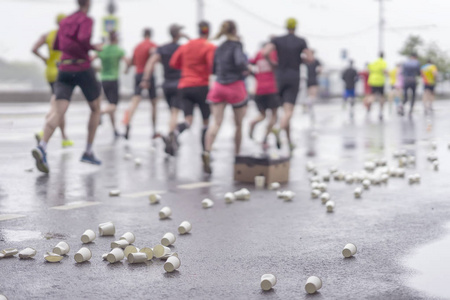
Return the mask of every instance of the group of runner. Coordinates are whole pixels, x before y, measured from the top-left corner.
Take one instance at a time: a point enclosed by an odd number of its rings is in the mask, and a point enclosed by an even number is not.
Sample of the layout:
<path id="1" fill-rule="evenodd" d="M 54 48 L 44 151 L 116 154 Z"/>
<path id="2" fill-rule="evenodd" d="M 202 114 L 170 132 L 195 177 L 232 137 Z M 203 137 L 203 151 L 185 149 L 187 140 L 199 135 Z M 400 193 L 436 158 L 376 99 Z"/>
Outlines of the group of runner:
<path id="1" fill-rule="evenodd" d="M 192 40 L 182 32 L 183 27 L 175 24 L 169 27 L 171 42 L 159 47 L 151 40 L 152 30 L 144 29 L 143 40 L 135 49 L 131 59 L 127 59 L 124 51 L 118 44 L 118 38 L 115 32 L 110 32 L 108 45 L 90 43 L 93 21 L 87 14 L 91 4 L 91 0 L 77 0 L 80 10 L 69 16 L 58 16 L 59 29 L 43 36 L 32 50 L 47 63 L 48 80 L 52 88 L 51 108 L 46 118 L 43 132 L 36 134 L 38 145 L 32 151 L 38 170 L 49 173 L 47 158 L 47 144 L 57 127 L 61 128 L 64 147 L 73 145 L 64 132 L 64 117 L 70 102 L 74 87 L 79 86 L 88 102 L 91 111 L 88 126 L 87 147 L 81 158 L 82 162 L 100 165 L 101 161 L 94 155 L 92 147 L 96 131 L 103 113 L 110 116 L 115 137 L 119 137 L 115 115 L 119 98 L 119 67 L 122 60 L 127 64 L 126 73 L 134 65 L 135 77 L 134 95 L 124 117 L 126 139 L 130 138 L 133 117 L 142 98 L 142 90 L 148 90 L 152 110 L 153 138 L 162 137 L 165 144 L 165 152 L 175 156 L 179 147 L 178 136 L 192 125 L 194 107 L 198 106 L 202 114 L 203 124 L 201 135 L 203 167 L 206 173 L 212 173 L 210 153 L 224 117 L 225 108 L 228 104 L 232 106 L 236 128 L 235 137 L 235 155 L 240 153 L 242 134 L 242 121 L 246 113 L 248 98 L 244 77 L 254 74 L 257 82 L 256 99 L 259 115 L 251 124 L 250 135 L 252 139 L 255 126 L 266 118 L 266 113 L 270 111 L 271 117 L 263 141 L 263 147 L 268 148 L 267 139 L 272 132 L 277 138 L 277 147 L 281 146 L 279 140 L 280 131 L 285 131 L 290 149 L 294 148 L 290 132 L 290 124 L 299 90 L 301 63 L 308 62 L 308 72 L 316 76 L 320 71 L 320 64 L 308 48 L 306 40 L 295 35 L 297 21 L 291 18 L 286 21 L 287 35 L 275 37 L 265 44 L 254 59 L 249 60 L 244 53 L 235 22 L 230 20 L 223 23 L 215 39 L 225 37 L 225 41 L 217 47 L 209 41 L 210 27 L 209 22 L 201 21 L 198 26 L 198 38 Z M 156 129 L 157 111 L 157 101 L 155 79 L 153 74 L 157 63 L 162 63 L 164 72 L 163 92 L 170 109 L 169 134 L 161 136 Z M 309 108 L 317 93 L 317 79 L 308 82 L 309 94 Z M 97 81 L 95 69 L 91 65 L 91 61 L 98 58 L 101 62 L 101 84 Z M 109 103 L 103 110 L 100 109 L 101 87 Z M 39 48 L 45 44 L 49 47 L 50 58 L 39 54 Z M 277 110 L 281 106 L 283 111 L 279 129 L 274 129 L 277 119 Z M 210 88 L 210 74 L 216 74 L 216 80 Z M 183 121 L 178 123 L 180 111 L 185 115 Z M 180 39 L 186 39 L 187 43 L 179 44 Z M 95 51 L 95 56 L 89 56 L 91 50 Z"/>

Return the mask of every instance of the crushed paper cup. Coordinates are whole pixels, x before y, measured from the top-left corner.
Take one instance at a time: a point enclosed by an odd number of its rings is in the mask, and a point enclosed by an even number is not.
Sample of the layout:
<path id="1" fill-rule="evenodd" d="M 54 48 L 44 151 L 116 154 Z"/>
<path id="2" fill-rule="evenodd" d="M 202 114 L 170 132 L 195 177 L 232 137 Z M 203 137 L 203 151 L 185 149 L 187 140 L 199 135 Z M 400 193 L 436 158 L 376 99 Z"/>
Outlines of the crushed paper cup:
<path id="1" fill-rule="evenodd" d="M 235 201 L 236 199 L 236 197 L 234 193 L 229 192 L 225 194 L 224 198 L 226 203 L 231 203 Z"/>
<path id="2" fill-rule="evenodd" d="M 112 264 L 120 261 L 124 259 L 124 251 L 120 248 L 113 248 L 108 254 L 106 258 L 108 261 L 108 262 Z"/>
<path id="3" fill-rule="evenodd" d="M 27 259 L 31 258 L 35 256 L 37 252 L 35 249 L 28 247 L 22 250 L 18 253 L 19 257 L 19 258 L 23 259 Z"/>
<path id="4" fill-rule="evenodd" d="M 214 203 L 211 199 L 205 198 L 207 199 L 202 200 L 202 207 L 205 208 L 209 208 L 213 207 Z"/>
<path id="5" fill-rule="evenodd" d="M 125 249 L 129 244 L 127 240 L 121 239 L 123 240 L 114 241 L 111 243 L 111 247 L 112 249 L 115 248 L 120 248 Z"/>
<path id="6" fill-rule="evenodd" d="M 60 262 L 64 257 L 55 253 L 51 252 L 47 252 L 44 256 L 44 259 L 48 262 Z"/>
<path id="7" fill-rule="evenodd" d="M 146 254 L 147 258 L 147 260 L 151 260 L 153 258 L 154 254 L 153 253 L 153 249 L 151 248 L 145 247 L 141 249 L 140 248 L 139 252 L 144 253 Z"/>
<path id="8" fill-rule="evenodd" d="M 103 255 L 102 253 L 102 258 L 103 260 L 107 260 L 107 257 L 109 253 L 104 253 Z"/>
<path id="9" fill-rule="evenodd" d="M 281 185 L 280 184 L 279 182 L 273 182 L 269 185 L 269 189 L 271 190 L 275 190 L 279 189 Z"/>
<path id="10" fill-rule="evenodd" d="M 115 232 L 115 225 L 111 222 L 107 222 L 99 224 L 98 228 L 100 237 L 101 236 L 114 236 Z"/>
<path id="11" fill-rule="evenodd" d="M 70 250 L 70 246 L 66 242 L 62 241 L 63 242 L 59 242 L 53 249 L 53 253 L 60 255 L 64 255 L 68 254 Z"/>
<path id="12" fill-rule="evenodd" d="M 92 257 L 92 252 L 88 249 L 89 248 L 83 247 L 74 255 L 74 258 L 77 263 L 81 263 L 87 261 L 89 261 Z"/>
<path id="13" fill-rule="evenodd" d="M 135 242 L 135 236 L 134 234 L 130 232 L 127 232 L 125 233 L 121 236 L 119 240 L 125 240 L 129 243 L 127 244 L 131 244 Z"/>
<path id="14" fill-rule="evenodd" d="M 149 260 L 146 253 L 138 252 L 136 253 L 132 253 L 128 254 L 127 259 L 127 260 L 130 264 L 143 263 Z"/>
<path id="15" fill-rule="evenodd" d="M 234 194 L 237 200 L 249 200 L 251 195 L 249 190 L 245 188 L 243 188 L 240 190 L 235 192 Z"/>
<path id="16" fill-rule="evenodd" d="M 183 221 L 178 227 L 178 232 L 181 234 L 185 234 L 190 232 L 192 228 L 192 227 L 191 223 L 187 221 Z"/>
<path id="17" fill-rule="evenodd" d="M 9 248 L 2 250 L 0 253 L 3 254 L 3 257 L 8 257 L 16 255 L 19 252 L 18 249 L 14 248 Z"/>
<path id="18" fill-rule="evenodd" d="M 109 193 L 109 194 L 111 197 L 115 197 L 119 196 L 121 191 L 119 190 L 111 190 Z"/>
<path id="19" fill-rule="evenodd" d="M 343 256 L 347 258 L 348 258 L 356 254 L 357 250 L 357 248 L 354 244 L 350 243 L 347 243 L 342 251 Z"/>
<path id="20" fill-rule="evenodd" d="M 322 280 L 318 277 L 314 276 L 312 276 L 308 278 L 306 283 L 305 285 L 305 289 L 308 294 L 313 294 L 317 292 L 322 286 Z"/>
<path id="21" fill-rule="evenodd" d="M 320 197 L 320 198 L 322 202 L 322 204 L 326 204 L 330 199 L 331 198 L 330 194 L 325 192 L 326 193 L 323 193 Z"/>
<path id="22" fill-rule="evenodd" d="M 89 229 L 85 231 L 81 237 L 81 242 L 85 244 L 90 243 L 95 240 L 96 236 L 95 232 L 93 230 Z"/>
<path id="23" fill-rule="evenodd" d="M 176 270 L 180 267 L 181 263 L 180 259 L 176 256 L 170 256 L 164 264 L 164 267 L 165 271 L 170 273 L 175 271 Z"/>
<path id="24" fill-rule="evenodd" d="M 271 274 L 265 274 L 261 276 L 261 280 L 260 285 L 262 290 L 267 291 L 271 289 L 276 285 L 277 281 L 277 279 L 275 275 Z"/>
<path id="25" fill-rule="evenodd" d="M 161 198 L 162 197 L 158 194 L 153 193 L 149 195 L 149 198 L 150 204 L 156 204 L 160 202 Z"/>
<path id="26" fill-rule="evenodd" d="M 165 219 L 170 217 L 172 213 L 172 211 L 169 206 L 168 208 L 167 206 L 165 207 L 164 207 L 160 210 L 159 214 L 159 218 L 161 219 Z"/>

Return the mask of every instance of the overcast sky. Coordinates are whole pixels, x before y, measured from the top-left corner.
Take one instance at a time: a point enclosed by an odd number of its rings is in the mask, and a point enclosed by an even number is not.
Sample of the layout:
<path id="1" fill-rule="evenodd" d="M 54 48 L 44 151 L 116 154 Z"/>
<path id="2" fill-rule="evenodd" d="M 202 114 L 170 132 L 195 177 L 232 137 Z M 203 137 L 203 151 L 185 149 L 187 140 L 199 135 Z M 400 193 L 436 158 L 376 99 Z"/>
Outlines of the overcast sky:
<path id="1" fill-rule="evenodd" d="M 255 53 L 261 43 L 271 35 L 284 33 L 283 25 L 286 17 L 296 17 L 299 21 L 298 34 L 306 38 L 311 48 L 316 49 L 320 59 L 329 66 L 338 67 L 342 65 L 340 58 L 341 49 L 346 48 L 359 67 L 376 56 L 378 47 L 377 29 L 378 15 L 378 2 L 374 0 L 205 0 L 205 18 L 212 23 L 212 31 L 215 35 L 222 20 L 233 19 L 238 23 L 238 30 L 243 39 L 245 49 L 251 56 Z M 9 60 L 20 60 L 29 61 L 36 60 L 30 52 L 32 45 L 40 35 L 55 27 L 54 19 L 58 12 L 70 13 L 74 11 L 76 0 L 0 0 L 2 15 L 0 19 L 0 57 Z M 388 62 L 392 65 L 401 59 L 397 53 L 407 36 L 416 33 L 422 35 L 426 41 L 436 41 L 442 49 L 450 51 L 450 39 L 447 34 L 450 29 L 450 0 L 391 0 L 385 2 L 385 11 L 386 21 L 385 50 Z M 196 37 L 196 8 L 197 0 L 116 0 L 119 9 L 118 15 L 121 19 L 121 44 L 129 54 L 141 38 L 142 27 L 150 27 L 154 29 L 154 39 L 159 45 L 168 41 L 167 27 L 174 22 L 185 25 L 187 34 Z M 93 4 L 90 14 L 95 20 L 95 29 L 94 42 L 99 42 L 101 33 L 100 20 L 105 14 L 107 0 L 92 0 Z"/>

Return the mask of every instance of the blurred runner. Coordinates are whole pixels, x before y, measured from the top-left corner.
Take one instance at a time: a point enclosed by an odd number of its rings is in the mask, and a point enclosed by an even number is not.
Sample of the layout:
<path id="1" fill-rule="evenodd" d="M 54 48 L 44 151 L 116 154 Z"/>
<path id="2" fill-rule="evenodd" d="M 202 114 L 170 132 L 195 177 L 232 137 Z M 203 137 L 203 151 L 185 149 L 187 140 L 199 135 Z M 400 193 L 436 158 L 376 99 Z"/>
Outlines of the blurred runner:
<path id="1" fill-rule="evenodd" d="M 400 63 L 398 63 L 396 69 L 397 69 L 396 73 L 396 77 L 394 85 L 394 102 L 398 110 L 398 106 L 401 105 L 402 94 L 403 88 L 403 71 L 402 64 Z"/>
<path id="2" fill-rule="evenodd" d="M 396 97 L 395 98 L 396 92 L 396 88 L 395 88 L 399 70 L 399 67 L 396 65 L 393 69 L 389 71 L 389 83 L 390 89 L 388 94 L 389 110 L 390 112 L 392 109 L 392 103 Z"/>
<path id="3" fill-rule="evenodd" d="M 297 26 L 297 20 L 293 18 L 289 18 L 286 23 L 288 34 L 274 39 L 264 49 L 264 55 L 271 65 L 276 66 L 276 71 L 278 87 L 278 91 L 281 98 L 284 114 L 281 120 L 280 129 L 286 131 L 288 142 L 291 153 L 295 147 L 292 142 L 290 128 L 290 121 L 292 117 L 299 90 L 300 78 L 300 65 L 302 62 L 302 54 L 307 62 L 312 61 L 314 57 L 308 48 L 306 40 L 295 35 L 295 31 Z M 270 60 L 270 53 L 276 49 L 278 56 L 278 62 L 274 62 Z"/>
<path id="4" fill-rule="evenodd" d="M 307 78 L 307 100 L 306 104 L 307 106 L 307 110 L 310 114 L 311 117 L 314 117 L 313 106 L 318 96 L 319 89 L 318 76 L 322 70 L 322 66 L 320 61 L 316 58 L 314 50 L 310 50 L 313 56 L 313 60 L 309 62 L 306 62 L 307 72 L 308 77 Z"/>
<path id="5" fill-rule="evenodd" d="M 369 75 L 369 71 L 368 69 L 369 63 L 366 63 L 365 65 L 365 69 L 359 73 L 359 75 L 364 85 L 364 90 L 363 103 L 368 109 L 369 103 L 369 99 L 371 94 L 371 90 L 370 86 L 368 82 Z M 345 101 L 344 104 L 344 108 L 346 104 L 346 102 Z"/>
<path id="6" fill-rule="evenodd" d="M 182 104 L 179 98 L 178 86 L 181 75 L 180 70 L 171 68 L 169 64 L 172 57 L 176 50 L 180 47 L 179 42 L 180 38 L 184 37 L 188 38 L 181 31 L 184 27 L 174 24 L 169 27 L 169 32 L 172 38 L 172 41 L 164 46 L 158 47 L 155 54 L 151 56 L 147 62 L 141 84 L 142 88 L 148 89 L 151 84 L 151 78 L 155 69 L 156 63 L 161 62 L 164 69 L 164 76 L 163 91 L 171 112 L 169 123 L 169 132 L 168 136 L 163 137 L 165 144 L 165 152 L 170 155 L 176 155 L 178 147 L 177 135 L 187 127 L 184 123 L 177 127 L 179 111 L 182 110 Z"/>
<path id="7" fill-rule="evenodd" d="M 58 69 L 57 65 L 59 62 L 62 54 L 60 51 L 54 50 L 54 42 L 58 33 L 58 29 L 57 29 L 41 36 L 34 46 L 32 52 L 37 56 L 43 60 L 46 65 L 46 78 L 51 88 L 52 95 L 50 103 L 50 110 L 46 116 L 46 119 L 52 114 L 55 108 L 55 95 L 54 86 L 57 79 L 58 73 Z M 60 121 L 59 127 L 61 131 L 62 139 L 62 147 L 68 147 L 73 145 L 73 141 L 68 138 L 65 132 L 65 117 Z M 43 56 L 38 50 L 44 45 L 46 45 L 48 49 L 48 57 Z M 36 139 L 38 144 L 41 140 L 45 131 L 42 130 L 34 135 Z M 64 14 L 59 14 L 56 19 L 58 26 L 62 20 L 66 17 Z"/>
<path id="8" fill-rule="evenodd" d="M 403 77 L 403 103 L 399 107 L 399 112 L 398 110 L 399 115 L 404 115 L 404 106 L 408 101 L 408 91 L 411 90 L 411 101 L 409 113 L 411 115 L 413 111 L 415 100 L 416 95 L 417 79 L 421 74 L 420 63 L 417 58 L 417 54 L 413 53 L 409 56 L 407 61 L 403 65 L 402 69 Z"/>
<path id="9" fill-rule="evenodd" d="M 255 100 L 260 114 L 250 123 L 250 138 L 253 139 L 253 133 L 256 125 L 266 118 L 266 111 L 271 110 L 271 115 L 263 141 L 263 148 L 267 150 L 268 146 L 267 139 L 277 121 L 277 111 L 280 104 L 276 80 L 273 68 L 265 58 L 263 54 L 264 45 L 262 49 L 257 53 L 256 57 L 249 61 L 250 63 L 256 66 L 255 76 L 257 85 Z M 270 54 L 270 59 L 273 63 L 278 61 L 276 50 L 273 50 Z M 276 146 L 280 147 L 279 140 Z"/>
<path id="10" fill-rule="evenodd" d="M 353 60 L 350 60 L 349 67 L 345 69 L 342 75 L 342 78 L 345 84 L 344 100 L 345 102 L 349 101 L 350 103 L 350 117 L 353 118 L 354 116 L 355 93 L 355 87 L 356 83 L 358 80 L 358 74 L 356 70 L 353 66 Z"/>
<path id="11" fill-rule="evenodd" d="M 433 109 L 433 104 L 435 97 L 435 87 L 438 74 L 438 70 L 436 66 L 432 62 L 431 60 L 428 60 L 426 64 L 421 68 L 421 72 L 424 85 L 424 89 L 423 100 L 425 112 L 427 114 L 432 113 Z"/>
<path id="12" fill-rule="evenodd" d="M 385 81 L 387 73 L 387 64 L 384 58 L 384 54 L 381 52 L 378 59 L 370 64 L 368 65 L 369 71 L 369 77 L 368 82 L 370 86 L 371 90 L 371 96 L 369 97 L 367 107 L 368 113 L 370 112 L 372 103 L 375 101 L 379 101 L 380 105 L 379 116 L 380 121 L 383 120 L 383 111 L 385 99 L 384 91 Z"/>
<path id="13" fill-rule="evenodd" d="M 202 115 L 203 120 L 202 137 L 201 136 L 203 151 L 205 148 L 205 137 L 209 121 L 210 113 L 210 108 L 206 100 L 209 89 L 209 77 L 212 72 L 215 48 L 213 44 L 208 41 L 210 29 L 209 23 L 203 21 L 199 23 L 199 38 L 192 40 L 178 48 L 173 55 L 170 61 L 170 67 L 181 70 L 181 77 L 178 86 L 181 103 L 184 112 L 186 124 L 178 126 L 178 131 L 181 132 L 192 125 L 193 119 L 193 113 L 195 105 L 198 105 Z"/>
<path id="14" fill-rule="evenodd" d="M 102 64 L 101 75 L 102 84 L 104 93 L 110 105 L 100 113 L 109 115 L 114 132 L 114 137 L 118 139 L 119 135 L 117 129 L 115 119 L 115 114 L 120 96 L 119 89 L 119 77 L 120 61 L 123 60 L 127 64 L 129 63 L 125 56 L 125 52 L 118 44 L 118 38 L 116 32 L 112 31 L 109 35 L 110 44 L 105 46 L 102 51 L 97 54 L 100 59 Z"/>
<path id="15" fill-rule="evenodd" d="M 36 161 L 37 168 L 42 172 L 48 173 L 49 169 L 46 156 L 46 150 L 47 144 L 55 130 L 59 125 L 69 107 L 70 101 L 73 91 L 76 86 L 80 87 L 89 105 L 91 112 L 88 124 L 88 132 L 87 147 L 80 161 L 98 165 L 102 163 L 93 154 L 92 147 L 96 131 L 100 118 L 100 99 L 101 89 L 91 65 L 88 52 L 92 50 L 102 51 L 102 45 L 93 45 L 90 43 L 93 24 L 93 20 L 87 16 L 91 4 L 90 0 L 78 0 L 79 10 L 61 21 L 59 30 L 54 45 L 54 50 L 60 50 L 62 54 L 58 77 L 55 86 L 55 108 L 47 119 L 43 137 L 37 147 L 32 150 L 32 154 Z"/>
<path id="16" fill-rule="evenodd" d="M 126 127 L 125 139 L 129 139 L 131 122 L 135 112 L 142 98 L 142 89 L 140 85 L 143 77 L 145 66 L 149 58 L 154 52 L 157 46 L 156 44 L 151 41 L 151 37 L 152 33 L 151 29 L 144 29 L 144 40 L 138 44 L 134 51 L 133 57 L 125 72 L 127 74 L 129 69 L 133 64 L 135 67 L 135 86 L 134 95 L 132 98 L 129 108 L 125 113 L 123 122 Z M 153 76 L 151 76 L 148 92 L 152 108 L 152 112 L 153 138 L 157 137 L 156 125 L 157 111 L 157 102 L 155 81 Z"/>
<path id="17" fill-rule="evenodd" d="M 238 155 L 240 151 L 242 136 L 242 121 L 246 113 L 248 100 L 247 93 L 244 82 L 244 74 L 248 69 L 248 61 L 246 56 L 243 51 L 243 47 L 237 35 L 237 28 L 234 21 L 229 20 L 222 23 L 220 32 L 214 37 L 218 39 L 225 35 L 226 39 L 215 51 L 214 62 L 214 73 L 217 77 L 212 89 L 209 92 L 207 96 L 208 102 L 211 103 L 211 108 L 213 116 L 213 121 L 206 134 L 206 143 L 205 150 L 202 156 L 203 160 L 204 171 L 209 174 L 212 172 L 210 164 L 210 153 L 215 139 L 222 123 L 226 106 L 230 104 L 233 108 L 235 124 L 235 154 Z"/>

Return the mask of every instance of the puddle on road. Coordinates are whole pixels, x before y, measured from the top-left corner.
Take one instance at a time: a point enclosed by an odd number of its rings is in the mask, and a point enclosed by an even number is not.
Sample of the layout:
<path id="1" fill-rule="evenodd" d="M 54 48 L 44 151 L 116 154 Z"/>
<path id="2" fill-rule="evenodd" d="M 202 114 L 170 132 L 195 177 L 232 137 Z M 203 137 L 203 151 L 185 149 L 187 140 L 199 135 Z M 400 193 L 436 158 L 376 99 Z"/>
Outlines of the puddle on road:
<path id="1" fill-rule="evenodd" d="M 0 239 L 1 241 L 12 242 L 19 242 L 23 241 L 28 240 L 42 239 L 43 235 L 42 233 L 38 231 L 18 230 L 12 230 L 2 229 L 4 230 L 0 230 Z"/>
<path id="2" fill-rule="evenodd" d="M 450 287 L 449 283 L 450 273 L 450 222 L 445 227 L 447 230 L 447 234 L 444 238 L 432 243 L 428 244 L 417 249 L 405 259 L 405 265 L 409 268 L 413 269 L 414 275 L 408 279 L 407 284 L 410 287 L 424 292 L 432 296 L 450 299 Z"/>

